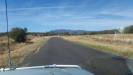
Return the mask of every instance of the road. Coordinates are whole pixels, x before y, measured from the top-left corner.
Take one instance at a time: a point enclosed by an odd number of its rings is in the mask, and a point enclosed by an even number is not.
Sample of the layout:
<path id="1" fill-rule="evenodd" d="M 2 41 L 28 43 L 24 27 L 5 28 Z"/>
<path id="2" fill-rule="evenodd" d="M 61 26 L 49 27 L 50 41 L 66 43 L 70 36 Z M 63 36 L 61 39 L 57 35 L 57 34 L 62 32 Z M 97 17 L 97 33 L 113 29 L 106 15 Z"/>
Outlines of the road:
<path id="1" fill-rule="evenodd" d="M 39 52 L 34 55 L 29 57 L 26 60 L 25 58 L 24 64 L 28 64 L 30 66 L 38 66 L 42 65 L 57 64 L 70 64 L 79 65 L 83 68 L 94 73 L 96 74 L 94 75 L 132 75 L 130 71 L 127 66 L 125 59 L 120 57 L 109 54 L 102 52 L 98 51 L 94 49 L 83 46 L 70 42 L 58 37 L 54 37 L 50 39 L 49 39 L 47 43 L 43 46 L 41 47 Z"/>

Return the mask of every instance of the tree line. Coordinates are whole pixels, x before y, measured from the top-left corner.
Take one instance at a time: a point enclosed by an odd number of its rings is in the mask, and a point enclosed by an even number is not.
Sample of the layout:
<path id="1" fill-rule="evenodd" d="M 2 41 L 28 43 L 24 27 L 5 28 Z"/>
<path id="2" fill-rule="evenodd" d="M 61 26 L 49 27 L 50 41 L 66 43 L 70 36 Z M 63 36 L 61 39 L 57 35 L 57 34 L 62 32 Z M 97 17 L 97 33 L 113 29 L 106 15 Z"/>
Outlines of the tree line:
<path id="1" fill-rule="evenodd" d="M 129 34 L 133 34 L 133 25 L 131 25 L 126 27 L 121 31 L 121 33 L 119 29 L 106 30 L 100 31 L 89 31 L 79 32 L 81 33 L 77 32 L 68 32 L 70 31 L 66 32 L 44 32 L 46 33 L 42 32 L 37 33 L 39 32 L 28 32 L 28 29 L 26 28 L 22 28 L 18 27 L 12 28 L 10 32 L 9 33 L 11 38 L 14 39 L 15 42 L 25 42 L 27 39 L 27 35 L 42 36 L 58 35 L 88 35 L 103 34 L 114 34 L 118 33 Z M 6 35 L 6 33 L 0 33 L 0 36 Z"/>

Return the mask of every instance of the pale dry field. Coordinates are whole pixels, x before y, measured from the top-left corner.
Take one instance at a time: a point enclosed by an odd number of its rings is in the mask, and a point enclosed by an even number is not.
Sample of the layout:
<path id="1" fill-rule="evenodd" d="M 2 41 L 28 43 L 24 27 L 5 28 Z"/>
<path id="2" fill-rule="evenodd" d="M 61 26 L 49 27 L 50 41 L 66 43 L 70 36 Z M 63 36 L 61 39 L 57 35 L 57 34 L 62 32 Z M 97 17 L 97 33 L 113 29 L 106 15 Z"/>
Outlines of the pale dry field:
<path id="1" fill-rule="evenodd" d="M 11 52 L 12 64 L 15 66 L 23 66 L 21 64 L 25 58 L 39 51 L 39 48 L 50 38 L 48 37 L 32 37 L 31 40 L 25 43 L 15 43 L 11 40 L 10 44 L 11 44 L 10 48 L 11 46 Z M 5 37 L 0 37 L 0 67 L 8 67 L 8 57 L 7 52 L 8 50 L 6 45 L 7 43 L 7 38 Z"/>
<path id="2" fill-rule="evenodd" d="M 119 34 L 115 35 L 111 34 L 105 34 L 101 35 L 87 35 L 75 36 L 71 36 L 63 37 L 64 39 L 77 43 L 90 47 L 94 48 L 101 51 L 112 53 L 116 55 L 118 55 L 122 56 L 126 58 L 131 58 L 132 60 L 133 56 L 133 34 Z"/>

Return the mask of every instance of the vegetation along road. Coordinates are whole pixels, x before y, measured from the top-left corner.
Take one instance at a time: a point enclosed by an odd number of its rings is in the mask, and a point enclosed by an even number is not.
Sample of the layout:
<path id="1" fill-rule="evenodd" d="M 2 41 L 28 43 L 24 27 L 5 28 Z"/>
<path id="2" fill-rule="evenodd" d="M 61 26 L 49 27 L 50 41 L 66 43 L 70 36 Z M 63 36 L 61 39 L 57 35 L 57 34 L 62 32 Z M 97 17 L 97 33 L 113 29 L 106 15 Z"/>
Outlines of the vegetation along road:
<path id="1" fill-rule="evenodd" d="M 83 68 L 90 71 L 96 75 L 132 75 L 131 72 L 128 67 L 126 63 L 126 59 L 113 55 L 102 52 L 99 51 L 94 49 L 83 46 L 70 42 L 58 37 L 52 37 L 52 38 L 48 40 L 48 41 L 45 45 L 40 48 L 40 51 L 32 56 L 31 56 L 26 59 L 25 58 L 24 64 L 28 64 L 28 66 L 38 66 L 42 65 L 57 64 L 72 64 L 79 65 Z"/>

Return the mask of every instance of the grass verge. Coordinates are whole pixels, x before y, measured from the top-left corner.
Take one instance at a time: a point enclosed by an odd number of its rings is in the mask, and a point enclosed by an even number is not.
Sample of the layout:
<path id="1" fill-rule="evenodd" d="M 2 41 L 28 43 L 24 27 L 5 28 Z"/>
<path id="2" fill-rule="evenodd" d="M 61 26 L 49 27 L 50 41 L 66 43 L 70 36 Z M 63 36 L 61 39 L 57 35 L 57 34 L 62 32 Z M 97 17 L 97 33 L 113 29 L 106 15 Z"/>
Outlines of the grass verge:
<path id="1" fill-rule="evenodd" d="M 83 45 L 87 47 L 95 49 L 101 51 L 108 53 L 115 54 L 113 55 L 121 56 L 125 58 L 133 59 L 133 50 L 129 48 L 129 49 L 123 46 L 119 45 L 115 45 L 111 43 L 111 44 L 104 43 L 96 41 L 92 39 L 86 39 L 82 38 L 85 36 L 80 37 L 82 36 L 78 37 L 80 36 L 70 36 L 66 37 L 62 37 L 65 39 L 71 42 L 77 43 L 78 44 Z"/>
<path id="2" fill-rule="evenodd" d="M 33 38 L 32 38 L 30 42 L 26 43 L 16 44 L 14 48 L 15 49 L 11 51 L 11 56 L 13 65 L 16 66 L 22 66 L 23 60 L 31 55 L 32 55 L 38 52 L 40 47 L 46 43 L 49 38 L 50 37 L 44 37 L 46 38 L 42 37 L 35 37 Z M 0 67 L 7 67 L 8 65 L 8 59 L 7 50 L 5 53 L 0 55 Z"/>

